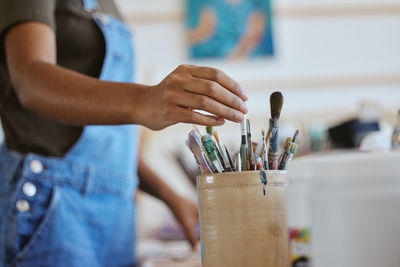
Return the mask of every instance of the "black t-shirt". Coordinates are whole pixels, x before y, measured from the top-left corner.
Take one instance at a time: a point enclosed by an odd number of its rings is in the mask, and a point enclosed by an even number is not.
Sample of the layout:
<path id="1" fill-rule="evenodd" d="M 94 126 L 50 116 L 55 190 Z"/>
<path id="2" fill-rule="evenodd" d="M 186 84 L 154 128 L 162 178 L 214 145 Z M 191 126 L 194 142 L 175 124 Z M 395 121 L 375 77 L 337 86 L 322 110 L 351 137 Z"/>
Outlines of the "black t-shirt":
<path id="1" fill-rule="evenodd" d="M 5 36 L 12 27 L 20 23 L 30 21 L 42 22 L 50 26 L 55 30 L 57 47 L 57 65 L 94 77 L 99 77 L 102 67 L 105 51 L 105 42 L 101 31 L 93 20 L 91 14 L 85 10 L 81 0 L 0 0 L 0 115 L 6 142 L 10 149 L 24 153 L 32 152 L 44 155 L 61 157 L 72 147 L 82 134 L 83 127 L 75 127 L 61 124 L 43 117 L 23 107 L 17 97 L 10 79 L 5 56 L 4 42 Z M 101 10 L 120 18 L 113 1 L 109 0 L 99 0 Z"/>

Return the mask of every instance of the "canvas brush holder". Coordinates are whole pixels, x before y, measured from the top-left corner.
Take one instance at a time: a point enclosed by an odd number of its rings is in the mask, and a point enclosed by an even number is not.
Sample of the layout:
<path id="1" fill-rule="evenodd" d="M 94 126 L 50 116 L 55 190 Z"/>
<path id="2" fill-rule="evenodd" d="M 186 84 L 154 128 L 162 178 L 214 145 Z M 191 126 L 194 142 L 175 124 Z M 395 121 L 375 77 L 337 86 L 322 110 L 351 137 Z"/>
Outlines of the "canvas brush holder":
<path id="1" fill-rule="evenodd" d="M 288 183 L 285 171 L 248 171 L 244 172 L 236 172 L 212 174 L 204 174 L 197 177 L 197 186 L 199 201 L 199 211 L 201 227 L 201 246 L 202 264 L 206 267 L 233 267 L 237 266 L 266 267 L 287 267 L 289 263 L 289 250 L 288 231 L 286 217 L 286 202 L 285 195 Z"/>

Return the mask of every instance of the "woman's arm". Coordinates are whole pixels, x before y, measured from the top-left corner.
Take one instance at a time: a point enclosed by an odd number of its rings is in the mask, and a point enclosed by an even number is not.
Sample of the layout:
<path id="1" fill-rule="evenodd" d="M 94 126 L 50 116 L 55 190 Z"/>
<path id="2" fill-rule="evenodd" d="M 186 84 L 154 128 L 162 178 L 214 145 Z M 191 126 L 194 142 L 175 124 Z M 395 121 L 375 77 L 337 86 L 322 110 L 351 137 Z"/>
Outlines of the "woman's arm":
<path id="1" fill-rule="evenodd" d="M 243 101 L 248 99 L 237 83 L 221 71 L 211 68 L 186 65 L 180 66 L 159 84 L 154 86 L 101 81 L 58 66 L 56 60 L 56 45 L 55 34 L 52 28 L 44 24 L 36 22 L 26 22 L 13 27 L 6 36 L 5 45 L 8 69 L 15 89 L 19 99 L 23 106 L 53 120 L 72 125 L 101 124 L 140 124 L 152 129 L 161 129 L 176 123 L 182 122 L 206 125 L 222 125 L 225 119 L 239 122 L 247 111 Z M 196 109 L 204 110 L 214 115 L 208 116 L 192 111 Z"/>
<path id="2" fill-rule="evenodd" d="M 236 48 L 232 53 L 230 57 L 238 59 L 247 57 L 260 42 L 265 32 L 266 22 L 266 17 L 263 13 L 255 11 L 250 17 L 248 21 L 247 29 L 245 33 L 239 42 Z"/>
<path id="3" fill-rule="evenodd" d="M 185 231 L 187 238 L 194 250 L 198 239 L 196 233 L 196 228 L 199 224 L 198 209 L 196 204 L 189 200 L 180 196 L 173 191 L 157 174 L 153 172 L 151 168 L 140 158 L 139 161 L 138 172 L 140 183 L 140 189 L 161 200 L 166 203 L 173 213 L 178 222 L 180 223 Z"/>
<path id="4" fill-rule="evenodd" d="M 188 31 L 188 37 L 190 44 L 195 44 L 203 42 L 209 38 L 214 34 L 216 27 L 217 20 L 216 16 L 215 11 L 210 8 L 205 8 L 201 13 L 198 25 L 197 27 Z"/>

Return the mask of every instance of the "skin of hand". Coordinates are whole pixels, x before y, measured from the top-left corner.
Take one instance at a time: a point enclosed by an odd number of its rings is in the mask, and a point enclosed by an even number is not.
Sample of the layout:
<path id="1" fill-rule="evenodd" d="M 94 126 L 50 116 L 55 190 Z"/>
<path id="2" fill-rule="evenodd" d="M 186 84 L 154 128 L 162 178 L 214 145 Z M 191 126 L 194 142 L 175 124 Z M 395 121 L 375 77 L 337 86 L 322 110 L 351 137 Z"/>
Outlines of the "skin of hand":
<path id="1" fill-rule="evenodd" d="M 147 125 L 150 129 L 157 130 L 161 129 L 179 122 L 192 123 L 203 125 L 214 125 L 216 126 L 224 124 L 224 118 L 236 122 L 241 122 L 243 119 L 243 114 L 247 114 L 247 108 L 244 101 L 248 99 L 239 85 L 222 71 L 216 69 L 205 67 L 199 67 L 191 65 L 181 65 L 169 75 L 159 84 L 146 91 L 148 96 L 144 98 L 142 109 L 145 113 L 151 115 Z M 193 110 L 204 110 L 214 115 L 206 115 L 199 113 Z"/>
<path id="2" fill-rule="evenodd" d="M 195 250 L 197 243 L 199 239 L 196 233 L 196 229 L 199 225 L 199 217 L 198 208 L 197 204 L 190 200 L 177 195 L 171 203 L 170 208 L 174 215 L 176 219 L 184 229 L 186 236 L 193 250 Z"/>
<path id="3" fill-rule="evenodd" d="M 5 47 L 8 70 L 14 87 L 19 100 L 24 107 L 46 117 L 64 124 L 75 125 L 106 124 L 110 125 L 129 124 L 140 124 L 154 130 L 159 130 L 176 123 L 182 122 L 214 126 L 223 124 L 225 119 L 240 122 L 247 110 L 244 103 L 247 99 L 245 93 L 235 81 L 219 70 L 211 68 L 186 65 L 181 65 L 159 84 L 154 86 L 126 83 L 108 82 L 86 76 L 59 66 L 56 61 L 56 42 L 54 30 L 46 24 L 35 22 L 25 22 L 11 28 L 5 37 Z M 206 115 L 198 113 L 195 109 L 203 110 L 213 115 Z"/>
<path id="4" fill-rule="evenodd" d="M 139 180 L 140 180 L 139 188 L 145 192 L 163 201 L 170 209 L 179 223 L 180 223 L 184 230 L 188 241 L 193 249 L 195 249 L 198 239 L 196 233 L 196 228 L 199 224 L 198 209 L 197 205 L 190 200 L 182 197 L 173 191 L 171 187 L 166 184 L 145 162 L 140 156 L 139 160 L 138 171 Z"/>
<path id="5" fill-rule="evenodd" d="M 266 17 L 263 13 L 259 12 L 254 12 L 249 18 L 247 28 L 245 33 L 239 42 L 237 46 L 233 51 L 230 56 L 231 59 L 242 59 L 247 57 L 260 42 L 262 37 L 265 33 L 266 21 Z"/>

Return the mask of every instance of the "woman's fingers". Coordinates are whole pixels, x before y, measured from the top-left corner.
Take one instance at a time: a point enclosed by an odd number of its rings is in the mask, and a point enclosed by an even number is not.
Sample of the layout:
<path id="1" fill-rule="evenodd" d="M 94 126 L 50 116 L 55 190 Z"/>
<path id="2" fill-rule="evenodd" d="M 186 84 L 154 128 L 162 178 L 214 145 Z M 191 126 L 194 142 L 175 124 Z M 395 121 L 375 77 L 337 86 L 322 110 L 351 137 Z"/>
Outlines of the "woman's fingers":
<path id="1" fill-rule="evenodd" d="M 198 240 L 196 233 L 196 231 L 195 227 L 191 224 L 187 225 L 188 224 L 183 224 L 183 227 L 185 231 L 187 238 L 193 250 L 195 250 L 196 245 Z"/>
<path id="2" fill-rule="evenodd" d="M 151 119 L 157 118 L 156 122 L 150 126 L 154 129 L 161 129 L 176 123 L 183 122 L 209 126 L 216 126 L 224 124 L 226 119 L 236 122 L 241 122 L 248 110 L 244 102 L 247 98 L 246 94 L 237 83 L 223 72 L 214 68 L 200 67 L 189 65 L 181 65 L 156 86 L 151 98 L 155 100 L 150 111 L 151 115 Z M 207 115 L 192 110 L 203 110 L 213 115 Z"/>
<path id="3" fill-rule="evenodd" d="M 244 114 L 248 113 L 248 109 L 242 99 L 224 88 L 218 83 L 213 81 L 197 78 L 193 78 L 183 85 L 185 90 L 189 92 L 201 95 L 207 96 L 214 99 L 224 105 L 238 110 Z"/>
<path id="4" fill-rule="evenodd" d="M 192 109 L 202 110 L 210 113 L 219 117 L 222 117 L 235 122 L 241 122 L 244 117 L 243 113 L 220 103 L 212 98 L 208 97 L 208 96 L 191 93 L 186 92 L 182 92 L 176 99 L 176 103 L 181 106 Z"/>
<path id="5" fill-rule="evenodd" d="M 178 107 L 175 111 L 176 115 L 176 119 L 177 118 L 179 122 L 189 123 L 202 125 L 205 126 L 220 126 L 224 124 L 225 120 L 222 118 L 209 115 L 202 114 L 198 112 L 190 110 L 186 108 L 182 107 Z"/>
<path id="6" fill-rule="evenodd" d="M 173 101 L 184 107 L 203 110 L 218 116 L 223 117 L 235 122 L 241 122 L 244 116 L 248 111 L 244 101 L 248 98 L 243 93 L 239 85 L 222 71 L 213 68 L 203 67 L 199 67 L 191 65 L 182 65 L 177 68 L 176 73 L 179 74 L 173 77 L 178 86 L 174 86 L 175 92 L 179 92 L 179 97 L 175 95 Z M 190 94 L 183 94 L 182 89 Z"/>
<path id="7" fill-rule="evenodd" d="M 183 65 L 189 72 L 192 76 L 197 78 L 204 79 L 217 82 L 219 84 L 224 88 L 228 90 L 234 94 L 238 96 L 245 102 L 248 98 L 246 92 L 242 89 L 240 85 L 222 71 L 214 68 L 206 67 L 200 67 L 192 65 Z"/>

